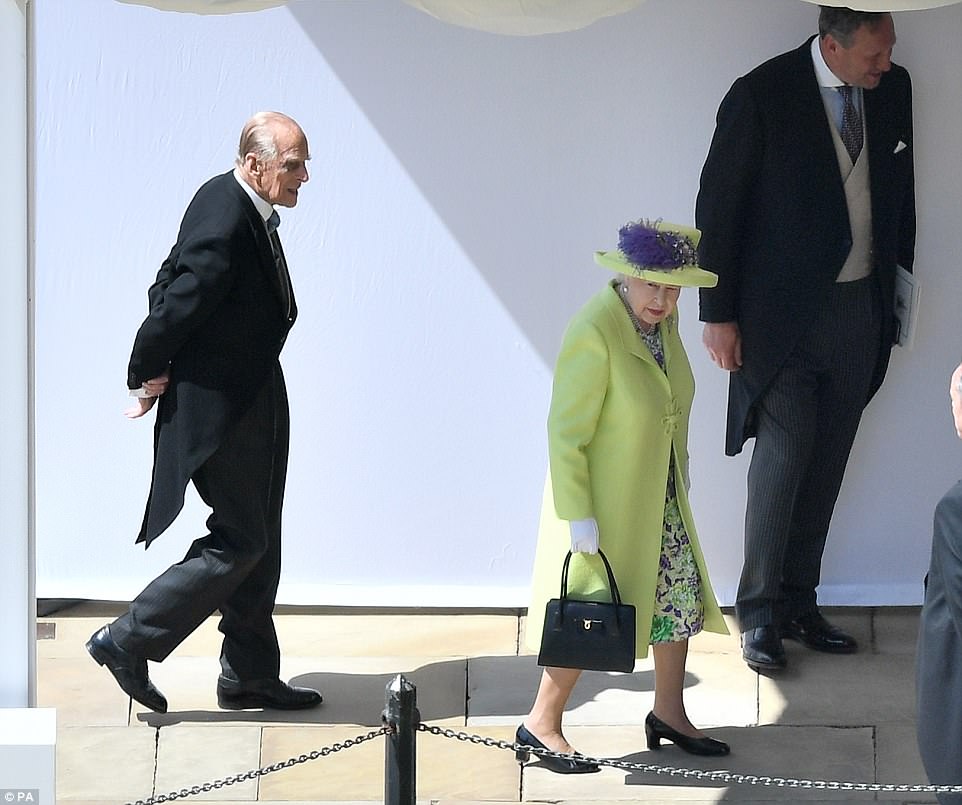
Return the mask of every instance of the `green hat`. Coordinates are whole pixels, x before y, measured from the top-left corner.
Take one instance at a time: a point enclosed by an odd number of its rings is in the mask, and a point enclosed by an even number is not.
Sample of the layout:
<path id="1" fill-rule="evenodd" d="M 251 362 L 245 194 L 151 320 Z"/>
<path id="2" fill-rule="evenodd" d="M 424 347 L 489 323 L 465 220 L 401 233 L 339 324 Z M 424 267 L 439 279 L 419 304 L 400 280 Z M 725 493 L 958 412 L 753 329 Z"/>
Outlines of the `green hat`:
<path id="1" fill-rule="evenodd" d="M 595 261 L 603 267 L 650 282 L 681 287 L 714 287 L 719 279 L 717 275 L 698 266 L 696 249 L 701 233 L 697 229 L 673 224 L 658 220 L 653 223 L 643 219 L 636 222 L 630 222 L 620 229 L 618 251 L 595 251 Z"/>

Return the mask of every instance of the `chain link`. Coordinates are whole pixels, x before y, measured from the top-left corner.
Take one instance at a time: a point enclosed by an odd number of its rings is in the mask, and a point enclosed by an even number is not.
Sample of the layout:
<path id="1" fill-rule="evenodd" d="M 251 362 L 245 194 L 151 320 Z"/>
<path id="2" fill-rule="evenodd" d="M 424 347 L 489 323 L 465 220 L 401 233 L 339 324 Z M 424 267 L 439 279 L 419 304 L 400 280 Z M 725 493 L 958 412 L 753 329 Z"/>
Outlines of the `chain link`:
<path id="1" fill-rule="evenodd" d="M 922 785 L 861 783 L 844 781 L 814 780 L 741 774 L 725 771 L 707 771 L 624 761 L 606 758 L 594 758 L 581 755 L 566 754 L 497 739 L 485 737 L 420 723 L 416 728 L 420 731 L 447 738 L 513 751 L 521 750 L 538 756 L 592 762 L 599 765 L 631 771 L 637 771 L 669 776 L 707 780 L 717 783 L 729 783 L 830 791 L 904 793 L 962 793 L 962 785 Z"/>
<path id="2" fill-rule="evenodd" d="M 611 758 L 594 758 L 582 755 L 560 753 L 544 748 L 537 748 L 517 743 L 419 723 L 415 729 L 437 736 L 514 752 L 523 751 L 536 756 L 591 762 L 607 767 L 674 777 L 690 778 L 721 783 L 757 785 L 784 788 L 847 792 L 902 793 L 962 793 L 962 785 L 885 784 L 763 776 L 730 772 L 722 770 L 709 771 L 624 761 Z M 134 802 L 126 805 L 156 805 L 216 790 L 324 757 L 364 743 L 394 731 L 392 726 L 386 725 L 362 735 L 271 765 L 232 776 Z"/>
<path id="3" fill-rule="evenodd" d="M 365 734 L 342 742 L 336 742 L 330 746 L 258 769 L 249 771 L 219 780 L 209 782 L 178 791 L 157 795 L 145 800 L 137 800 L 126 805 L 156 805 L 220 789 L 237 783 L 255 779 L 265 775 L 324 757 L 361 744 L 393 731 L 393 727 L 386 725 Z"/>

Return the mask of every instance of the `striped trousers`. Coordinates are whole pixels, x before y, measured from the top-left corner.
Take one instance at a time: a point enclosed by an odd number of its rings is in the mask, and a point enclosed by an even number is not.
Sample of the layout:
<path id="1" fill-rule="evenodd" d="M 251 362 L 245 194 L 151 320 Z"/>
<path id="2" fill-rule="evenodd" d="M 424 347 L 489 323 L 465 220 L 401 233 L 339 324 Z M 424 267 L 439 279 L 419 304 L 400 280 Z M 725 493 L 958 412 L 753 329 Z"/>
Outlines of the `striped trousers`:
<path id="1" fill-rule="evenodd" d="M 868 397 L 879 350 L 881 318 L 876 282 L 870 277 L 852 282 L 838 284 L 755 407 L 757 431 L 749 472 L 745 528 L 744 562 L 736 600 L 736 614 L 741 630 L 787 621 L 815 610 L 823 549 L 852 444 Z"/>

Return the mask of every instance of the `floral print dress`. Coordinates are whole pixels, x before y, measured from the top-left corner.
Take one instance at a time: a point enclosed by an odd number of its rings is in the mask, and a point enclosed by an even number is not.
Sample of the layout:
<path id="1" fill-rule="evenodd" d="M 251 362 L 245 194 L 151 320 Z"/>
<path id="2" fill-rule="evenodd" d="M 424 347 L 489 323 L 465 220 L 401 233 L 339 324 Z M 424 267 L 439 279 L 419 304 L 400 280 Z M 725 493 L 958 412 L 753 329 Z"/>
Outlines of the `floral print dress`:
<path id="1" fill-rule="evenodd" d="M 669 465 L 659 567 L 655 592 L 655 604 L 649 640 L 651 644 L 683 641 L 703 630 L 704 610 L 700 577 L 685 525 L 681 516 L 676 495 L 674 458 Z M 629 306 L 623 294 L 619 293 L 636 331 L 662 370 L 665 371 L 665 359 L 661 333 L 661 324 L 648 330 L 643 326 Z"/>

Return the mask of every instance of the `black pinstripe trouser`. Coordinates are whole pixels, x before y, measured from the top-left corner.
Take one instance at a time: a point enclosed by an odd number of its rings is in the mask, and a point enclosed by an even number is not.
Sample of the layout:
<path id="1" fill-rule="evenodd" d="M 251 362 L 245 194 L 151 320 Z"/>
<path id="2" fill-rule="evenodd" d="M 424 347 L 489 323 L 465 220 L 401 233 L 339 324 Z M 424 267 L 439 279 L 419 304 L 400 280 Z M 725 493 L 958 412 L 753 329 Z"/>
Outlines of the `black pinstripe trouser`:
<path id="1" fill-rule="evenodd" d="M 289 436 L 288 402 L 281 367 L 276 364 L 273 376 L 263 387 L 251 407 L 230 432 L 216 453 L 192 476 L 194 486 L 212 512 L 207 521 L 208 534 L 195 540 L 183 559 L 152 581 L 131 603 L 128 612 L 110 625 L 111 635 L 120 646 L 138 656 L 160 662 L 213 612 L 221 610 L 220 630 L 224 635 L 220 661 L 224 672 L 245 682 L 279 677 L 279 648 L 272 617 L 280 571 L 281 551 L 281 514 L 286 478 Z"/>
<path id="2" fill-rule="evenodd" d="M 880 307 L 874 277 L 835 285 L 831 296 L 756 405 L 757 431 L 748 477 L 744 562 L 736 600 L 736 615 L 742 630 L 793 619 L 816 609 L 822 552 L 847 462 L 869 391 L 880 342 Z"/>

